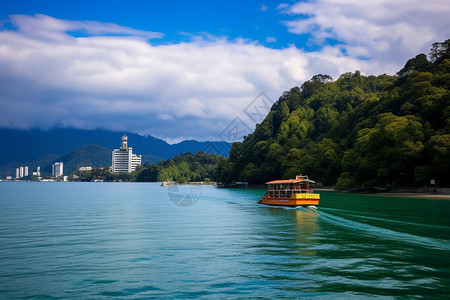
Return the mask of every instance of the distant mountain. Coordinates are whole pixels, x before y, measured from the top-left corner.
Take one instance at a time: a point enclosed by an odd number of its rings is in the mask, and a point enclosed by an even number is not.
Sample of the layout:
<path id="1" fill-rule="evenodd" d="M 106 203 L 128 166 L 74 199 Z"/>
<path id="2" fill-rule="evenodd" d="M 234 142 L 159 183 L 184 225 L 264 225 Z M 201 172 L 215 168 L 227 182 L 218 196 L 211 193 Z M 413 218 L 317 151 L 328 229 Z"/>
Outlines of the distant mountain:
<path id="1" fill-rule="evenodd" d="M 0 149 L 0 179 L 8 175 L 15 176 L 15 167 L 28 165 L 31 173 L 39 165 L 43 171 L 47 169 L 47 161 L 64 161 L 64 174 L 69 174 L 69 170 L 80 165 L 76 163 L 72 164 L 68 161 L 77 160 L 85 165 L 98 166 L 111 166 L 111 151 L 120 147 L 121 143 L 121 138 L 124 133 L 128 135 L 128 145 L 133 148 L 133 153 L 143 155 L 143 163 L 156 163 L 162 160 L 171 158 L 182 153 L 202 151 L 228 156 L 231 145 L 224 142 L 212 142 L 184 141 L 177 144 L 171 145 L 160 139 L 150 136 L 143 136 L 128 132 L 116 132 L 104 130 L 86 130 L 67 128 L 59 128 L 46 131 L 34 129 L 32 130 L 0 129 L 0 138 L 2 142 Z M 89 160 L 93 163 L 88 164 Z"/>

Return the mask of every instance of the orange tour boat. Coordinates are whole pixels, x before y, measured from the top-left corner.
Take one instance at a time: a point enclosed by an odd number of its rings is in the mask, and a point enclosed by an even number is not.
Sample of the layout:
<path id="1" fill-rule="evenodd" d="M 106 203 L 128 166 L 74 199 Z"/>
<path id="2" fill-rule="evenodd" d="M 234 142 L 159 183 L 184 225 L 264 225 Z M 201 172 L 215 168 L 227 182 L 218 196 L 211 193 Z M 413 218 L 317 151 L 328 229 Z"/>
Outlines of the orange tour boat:
<path id="1" fill-rule="evenodd" d="M 278 180 L 267 182 L 268 190 L 267 194 L 260 199 L 258 203 L 279 206 L 291 206 L 295 207 L 300 206 L 314 206 L 319 204 L 320 195 L 315 193 L 309 186 L 315 184 L 315 181 L 309 180 L 307 176 L 298 175 L 295 179 L 285 180 Z"/>

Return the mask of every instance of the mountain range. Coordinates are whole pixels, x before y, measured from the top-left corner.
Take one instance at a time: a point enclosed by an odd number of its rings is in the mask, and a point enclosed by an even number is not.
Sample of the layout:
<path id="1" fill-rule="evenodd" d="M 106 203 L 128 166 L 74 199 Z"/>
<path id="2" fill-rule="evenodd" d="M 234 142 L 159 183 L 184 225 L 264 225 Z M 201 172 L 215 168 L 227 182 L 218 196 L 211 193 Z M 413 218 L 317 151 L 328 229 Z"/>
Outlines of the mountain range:
<path id="1" fill-rule="evenodd" d="M 68 174 L 81 166 L 106 167 L 111 165 L 111 150 L 121 147 L 121 138 L 124 133 L 128 136 L 128 145 L 133 148 L 133 153 L 142 155 L 142 163 L 156 163 L 162 160 L 171 158 L 182 153 L 203 151 L 207 153 L 214 153 L 227 156 L 231 147 L 230 143 L 220 142 L 202 142 L 191 140 L 184 141 L 173 145 L 152 136 L 143 136 L 129 132 L 117 132 L 99 129 L 93 130 L 87 130 L 68 128 L 54 128 L 56 129 L 44 130 L 35 129 L 29 130 L 7 129 L 0 129 L 0 138 L 2 142 L 0 149 L 0 178 L 10 175 L 14 177 L 16 168 L 20 166 L 28 166 L 31 174 L 39 165 L 43 173 L 51 173 L 51 164 L 58 160 L 64 162 L 64 174 Z"/>

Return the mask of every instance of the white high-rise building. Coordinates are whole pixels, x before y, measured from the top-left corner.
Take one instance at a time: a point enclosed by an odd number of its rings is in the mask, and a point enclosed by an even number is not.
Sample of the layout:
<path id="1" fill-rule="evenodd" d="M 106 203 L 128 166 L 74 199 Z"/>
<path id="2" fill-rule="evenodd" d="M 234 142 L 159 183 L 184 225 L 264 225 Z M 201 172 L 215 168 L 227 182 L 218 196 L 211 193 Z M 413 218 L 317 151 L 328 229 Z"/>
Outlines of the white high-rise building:
<path id="1" fill-rule="evenodd" d="M 56 162 L 56 163 L 52 165 L 52 176 L 55 177 L 63 176 L 63 162 Z"/>
<path id="2" fill-rule="evenodd" d="M 29 174 L 28 166 L 25 166 L 24 169 L 24 177 L 27 177 Z"/>
<path id="3" fill-rule="evenodd" d="M 14 178 L 19 179 L 20 177 L 20 169 L 18 168 L 16 168 L 16 177 Z"/>
<path id="4" fill-rule="evenodd" d="M 119 149 L 115 149 L 112 153 L 112 173 L 128 172 L 129 173 L 135 170 L 137 166 L 141 165 L 142 157 L 141 155 L 137 155 L 132 153 L 132 147 L 128 147 L 127 142 L 127 136 L 123 134 L 122 139 L 122 145 Z"/>
<path id="5" fill-rule="evenodd" d="M 20 167 L 19 170 L 20 170 L 19 173 L 19 178 L 23 178 L 24 176 L 24 167 Z"/>

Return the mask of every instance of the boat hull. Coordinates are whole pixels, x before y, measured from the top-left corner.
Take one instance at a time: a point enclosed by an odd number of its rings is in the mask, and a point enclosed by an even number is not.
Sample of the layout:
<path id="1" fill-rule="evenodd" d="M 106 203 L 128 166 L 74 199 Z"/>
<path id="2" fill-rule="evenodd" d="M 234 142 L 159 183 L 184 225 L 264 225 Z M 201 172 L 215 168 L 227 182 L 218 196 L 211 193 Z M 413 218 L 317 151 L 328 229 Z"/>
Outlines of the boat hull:
<path id="1" fill-rule="evenodd" d="M 261 198 L 258 203 L 267 205 L 278 206 L 288 206 L 292 207 L 303 206 L 314 206 L 319 204 L 319 200 L 320 196 L 317 194 L 303 194 L 299 197 L 298 195 L 297 197 L 285 198 L 271 197 L 266 194 L 266 195 Z"/>

